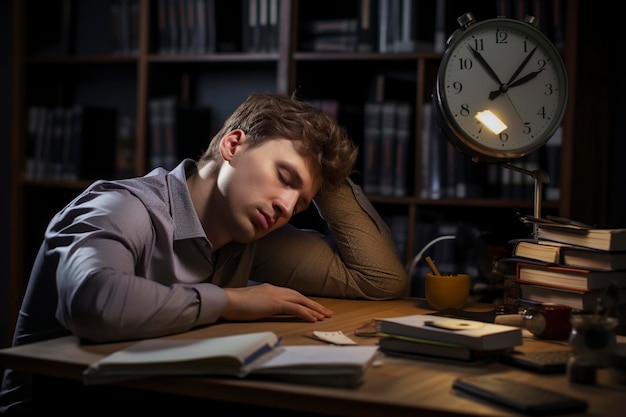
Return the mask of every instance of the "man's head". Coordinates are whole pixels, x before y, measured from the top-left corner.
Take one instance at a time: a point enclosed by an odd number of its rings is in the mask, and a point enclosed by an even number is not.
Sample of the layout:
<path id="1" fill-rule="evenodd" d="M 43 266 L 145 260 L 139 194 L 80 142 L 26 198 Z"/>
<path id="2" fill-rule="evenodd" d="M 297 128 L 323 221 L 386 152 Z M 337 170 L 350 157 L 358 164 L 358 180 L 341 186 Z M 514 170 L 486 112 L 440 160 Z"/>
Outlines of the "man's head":
<path id="1" fill-rule="evenodd" d="M 211 161 L 222 162 L 219 149 L 220 142 L 225 135 L 234 130 L 239 129 L 245 133 L 250 145 L 254 147 L 273 139 L 288 139 L 294 141 L 294 146 L 300 154 L 310 161 L 314 176 L 321 176 L 321 189 L 332 189 L 348 177 L 353 169 L 357 154 L 357 148 L 348 136 L 344 128 L 338 124 L 334 118 L 320 109 L 298 99 L 294 96 L 268 93 L 254 93 L 249 96 L 233 113 L 225 122 L 222 128 L 214 137 L 199 161 L 200 168 Z"/>

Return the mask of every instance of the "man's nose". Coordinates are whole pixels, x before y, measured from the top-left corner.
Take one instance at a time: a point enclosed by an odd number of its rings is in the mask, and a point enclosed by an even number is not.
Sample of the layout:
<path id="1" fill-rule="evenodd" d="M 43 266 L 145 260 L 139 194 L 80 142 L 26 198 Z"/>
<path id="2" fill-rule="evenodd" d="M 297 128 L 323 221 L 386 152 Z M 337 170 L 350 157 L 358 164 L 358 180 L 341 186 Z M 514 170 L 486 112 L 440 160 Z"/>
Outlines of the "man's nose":
<path id="1" fill-rule="evenodd" d="M 299 196 L 298 192 L 295 190 L 286 190 L 279 198 L 275 200 L 274 207 L 275 212 L 277 213 L 278 217 L 291 217 L 294 213 L 294 212 Z"/>

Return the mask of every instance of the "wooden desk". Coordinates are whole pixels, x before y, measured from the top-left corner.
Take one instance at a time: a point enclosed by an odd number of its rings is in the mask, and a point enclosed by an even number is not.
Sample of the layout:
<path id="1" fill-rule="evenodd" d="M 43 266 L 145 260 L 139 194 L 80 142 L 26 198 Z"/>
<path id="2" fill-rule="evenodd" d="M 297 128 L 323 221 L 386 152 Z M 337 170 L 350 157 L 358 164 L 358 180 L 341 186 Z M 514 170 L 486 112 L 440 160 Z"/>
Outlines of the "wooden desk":
<path id="1" fill-rule="evenodd" d="M 541 375 L 495 363 L 477 366 L 465 366 L 434 362 L 385 357 L 381 366 L 371 369 L 362 385 L 356 389 L 343 389 L 273 382 L 202 377 L 162 377 L 124 382 L 121 386 L 154 392 L 172 394 L 188 398 L 230 402 L 257 407 L 270 407 L 302 415 L 308 413 L 361 417 L 432 416 L 511 416 L 519 415 L 500 407 L 456 394 L 451 388 L 454 379 L 462 375 L 495 372 L 503 372 L 517 379 L 582 398 L 589 402 L 588 416 L 623 416 L 623 404 L 626 397 L 626 386 L 613 383 L 608 374 L 601 374 L 597 385 L 589 386 L 570 384 L 565 375 Z M 256 331 L 271 330 L 283 338 L 286 345 L 323 343 L 310 338 L 314 330 L 327 331 L 342 331 L 361 344 L 374 344 L 378 339 L 357 337 L 353 331 L 375 317 L 386 317 L 433 312 L 424 308 L 423 300 L 413 299 L 381 302 L 327 299 L 317 299 L 335 312 L 334 317 L 315 324 L 306 323 L 290 318 L 275 318 L 249 323 L 227 323 L 217 324 L 174 336 L 171 338 L 202 338 Z M 0 350 L 0 367 L 14 368 L 40 375 L 80 381 L 83 370 L 91 363 L 110 353 L 129 345 L 131 343 L 116 343 L 92 345 L 80 344 L 74 336 Z M 529 339 L 519 349 L 524 350 L 563 349 L 560 345 Z M 470 311 L 481 306 L 469 306 Z"/>

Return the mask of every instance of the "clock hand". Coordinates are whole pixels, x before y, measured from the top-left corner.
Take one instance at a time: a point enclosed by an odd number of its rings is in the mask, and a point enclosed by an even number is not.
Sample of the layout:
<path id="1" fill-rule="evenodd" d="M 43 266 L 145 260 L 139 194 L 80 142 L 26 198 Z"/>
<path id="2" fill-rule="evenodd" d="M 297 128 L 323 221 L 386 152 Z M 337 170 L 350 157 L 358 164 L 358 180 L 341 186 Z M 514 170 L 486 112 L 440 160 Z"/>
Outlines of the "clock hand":
<path id="1" fill-rule="evenodd" d="M 468 47 L 474 56 L 480 63 L 485 69 L 492 78 L 500 85 L 502 84 L 498 76 L 481 54 L 470 46 L 468 44 Z"/>
<path id="2" fill-rule="evenodd" d="M 499 90 L 490 92 L 489 97 L 490 101 L 494 99 L 501 94 L 507 91 L 511 87 L 511 83 L 513 83 L 516 78 L 521 72 L 531 58 L 534 54 L 538 46 L 535 46 L 526 57 L 518 67 L 509 80 L 506 84 L 499 82 L 500 86 L 499 85 Z M 517 85 L 519 84 L 514 84 Z"/>
<path id="3" fill-rule="evenodd" d="M 501 85 L 498 90 L 491 91 L 489 94 L 489 99 L 492 100 L 501 94 L 507 92 L 511 88 L 525 83 L 536 77 L 544 69 L 540 69 L 540 70 L 529 73 L 511 84 L 507 85 Z"/>
<path id="4" fill-rule="evenodd" d="M 505 94 L 505 95 L 509 101 L 515 112 L 518 118 L 523 125 L 524 123 L 524 121 L 521 116 L 518 110 L 513 101 L 508 94 Z"/>
<path id="5" fill-rule="evenodd" d="M 514 73 L 507 83 L 507 85 L 509 85 L 514 82 L 514 81 L 526 65 L 531 58 L 535 52 L 537 48 L 537 46 L 535 46 L 526 57 Z"/>
<path id="6" fill-rule="evenodd" d="M 543 67 L 542 69 L 532 72 L 519 79 L 508 86 L 510 88 L 523 84 L 534 78 L 542 71 L 543 71 Z"/>

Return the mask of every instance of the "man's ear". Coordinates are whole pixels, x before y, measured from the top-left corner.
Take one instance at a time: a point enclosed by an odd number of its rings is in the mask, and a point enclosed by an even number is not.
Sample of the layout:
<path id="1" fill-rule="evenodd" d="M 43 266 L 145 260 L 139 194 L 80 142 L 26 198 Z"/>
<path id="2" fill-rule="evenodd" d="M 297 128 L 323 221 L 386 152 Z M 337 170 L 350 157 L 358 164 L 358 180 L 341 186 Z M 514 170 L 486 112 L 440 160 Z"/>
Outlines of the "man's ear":
<path id="1" fill-rule="evenodd" d="M 229 132 L 221 139 L 219 150 L 222 157 L 225 161 L 230 161 L 241 146 L 243 145 L 245 137 L 245 133 L 240 129 L 236 129 Z"/>

